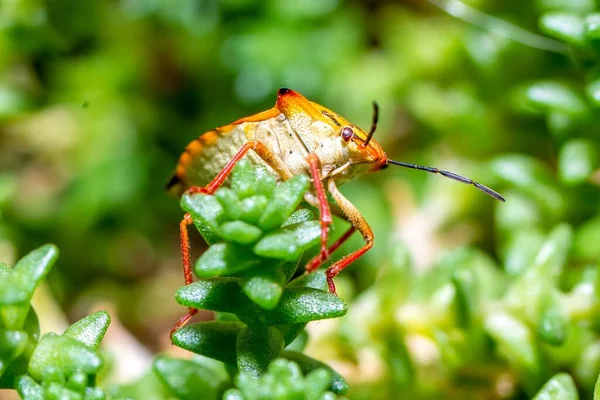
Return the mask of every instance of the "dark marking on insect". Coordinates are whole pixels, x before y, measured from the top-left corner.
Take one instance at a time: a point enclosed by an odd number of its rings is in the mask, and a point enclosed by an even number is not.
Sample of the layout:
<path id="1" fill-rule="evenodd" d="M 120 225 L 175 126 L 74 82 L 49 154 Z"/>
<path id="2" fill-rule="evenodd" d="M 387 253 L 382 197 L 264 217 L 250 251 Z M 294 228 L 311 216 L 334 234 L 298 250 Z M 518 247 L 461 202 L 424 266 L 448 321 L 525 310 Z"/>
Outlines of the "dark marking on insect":
<path id="1" fill-rule="evenodd" d="M 323 109 L 322 114 L 328 117 L 333 123 L 339 127 L 341 127 L 341 125 L 339 121 L 332 115 L 326 111 L 324 111 Z"/>

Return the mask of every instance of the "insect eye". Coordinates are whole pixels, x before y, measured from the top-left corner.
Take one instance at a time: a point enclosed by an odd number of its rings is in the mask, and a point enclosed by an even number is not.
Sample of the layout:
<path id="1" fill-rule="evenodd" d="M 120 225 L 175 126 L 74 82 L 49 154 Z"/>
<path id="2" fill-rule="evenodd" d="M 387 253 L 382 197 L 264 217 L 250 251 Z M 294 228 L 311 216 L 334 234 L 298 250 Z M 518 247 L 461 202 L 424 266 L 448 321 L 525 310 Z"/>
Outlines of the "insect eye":
<path id="1" fill-rule="evenodd" d="M 354 134 L 351 128 L 349 127 L 344 127 L 341 132 L 342 139 L 347 142 L 352 138 Z"/>

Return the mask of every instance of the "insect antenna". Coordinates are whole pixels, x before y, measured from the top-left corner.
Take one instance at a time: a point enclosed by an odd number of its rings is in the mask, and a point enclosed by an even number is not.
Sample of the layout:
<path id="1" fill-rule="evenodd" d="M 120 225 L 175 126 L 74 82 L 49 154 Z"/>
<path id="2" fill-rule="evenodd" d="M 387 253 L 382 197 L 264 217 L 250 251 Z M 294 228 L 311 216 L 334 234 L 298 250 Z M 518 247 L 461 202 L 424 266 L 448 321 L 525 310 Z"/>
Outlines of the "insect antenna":
<path id="1" fill-rule="evenodd" d="M 496 199 L 504 202 L 505 198 L 501 195 L 495 191 L 467 177 L 462 176 L 448 171 L 437 169 L 439 168 L 425 166 L 414 164 L 401 162 L 388 159 L 386 163 L 397 165 L 403 167 L 420 170 L 441 175 L 459 182 L 472 185 L 474 186 L 483 192 L 495 198 Z"/>
<path id="2" fill-rule="evenodd" d="M 377 126 L 379 114 L 379 108 L 377 103 L 373 101 L 373 109 L 372 122 L 370 130 L 368 133 L 367 138 L 364 143 L 362 147 L 367 147 L 375 132 Z"/>

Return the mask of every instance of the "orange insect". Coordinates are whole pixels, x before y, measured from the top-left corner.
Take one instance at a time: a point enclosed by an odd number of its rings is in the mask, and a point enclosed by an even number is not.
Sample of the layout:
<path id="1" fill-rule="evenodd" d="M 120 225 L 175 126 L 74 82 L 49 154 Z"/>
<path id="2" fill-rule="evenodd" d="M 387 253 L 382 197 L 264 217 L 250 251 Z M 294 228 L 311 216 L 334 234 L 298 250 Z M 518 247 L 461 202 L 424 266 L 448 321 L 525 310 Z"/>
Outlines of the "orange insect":
<path id="1" fill-rule="evenodd" d="M 179 160 L 175 174 L 167 186 L 178 192 L 213 194 L 225 181 L 237 162 L 247 154 L 252 163 L 265 165 L 279 180 L 286 180 L 298 174 L 308 175 L 312 180 L 314 189 L 305 195 L 305 200 L 320 210 L 321 236 L 321 252 L 306 264 L 307 273 L 313 272 L 344 242 L 357 230 L 364 237 L 365 245 L 333 263 L 325 272 L 331 294 L 336 292 L 333 278 L 373 246 L 374 235 L 366 220 L 356 208 L 338 189 L 338 185 L 365 173 L 385 168 L 390 164 L 439 174 L 460 182 L 473 185 L 494 198 L 504 201 L 503 197 L 495 191 L 468 178 L 436 168 L 390 160 L 381 147 L 373 138 L 378 118 L 378 106 L 374 103 L 373 122 L 368 132 L 348 122 L 342 117 L 328 109 L 307 99 L 293 90 L 280 88 L 274 108 L 268 110 L 205 133 L 188 145 Z M 192 283 L 192 276 L 189 252 L 187 226 L 193 223 L 190 215 L 186 213 L 180 225 L 182 260 L 186 285 Z M 332 213 L 350 222 L 352 226 L 334 243 L 328 248 L 328 230 L 332 220 Z M 198 310 L 192 309 L 178 321 L 172 332 L 185 324 Z M 336 204 L 330 206 L 327 200 L 326 191 L 331 194 Z"/>

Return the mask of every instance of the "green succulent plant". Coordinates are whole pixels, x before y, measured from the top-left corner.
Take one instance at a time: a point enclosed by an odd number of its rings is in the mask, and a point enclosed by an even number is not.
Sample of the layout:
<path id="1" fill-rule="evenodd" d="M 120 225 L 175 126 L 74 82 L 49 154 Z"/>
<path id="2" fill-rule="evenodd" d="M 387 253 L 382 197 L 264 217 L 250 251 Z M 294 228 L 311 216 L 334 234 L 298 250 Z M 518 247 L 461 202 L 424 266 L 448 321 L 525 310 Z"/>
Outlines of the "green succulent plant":
<path id="1" fill-rule="evenodd" d="M 34 292 L 53 266 L 58 256 L 58 251 L 54 245 L 45 245 L 22 258 L 13 269 L 0 264 L 0 388 L 16 388 L 23 399 L 30 400 L 60 399 L 77 400 L 97 400 L 106 398 L 105 392 L 95 386 L 95 378 L 103 366 L 103 359 L 98 351 L 98 347 L 110 323 L 110 316 L 105 312 L 99 311 L 78 321 L 72 325 L 61 335 L 50 333 L 40 336 L 39 323 L 35 312 L 29 303 Z"/>
<path id="2" fill-rule="evenodd" d="M 173 343 L 180 347 L 238 368 L 241 373 L 258 376 L 266 372 L 272 361 L 280 357 L 292 357 L 305 370 L 310 365 L 321 365 L 314 360 L 284 349 L 301 333 L 308 322 L 321 319 L 338 317 L 346 314 L 347 306 L 339 297 L 328 293 L 324 273 L 294 276 L 303 252 L 319 243 L 321 231 L 319 221 L 315 221 L 310 210 L 297 209 L 310 183 L 307 176 L 298 176 L 278 184 L 264 167 L 255 167 L 243 160 L 233 170 L 230 187 L 218 189 L 214 195 L 183 195 L 182 208 L 191 215 L 196 226 L 211 247 L 195 262 L 194 271 L 200 280 L 177 290 L 176 300 L 183 306 L 216 311 L 217 317 L 215 321 L 197 323 L 175 331 L 172 337 Z M 344 393 L 348 385 L 336 373 L 330 389 L 338 393 Z"/>

